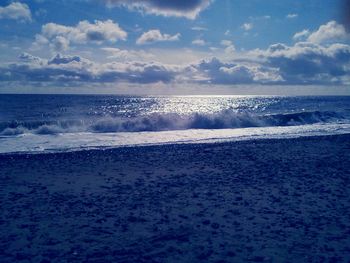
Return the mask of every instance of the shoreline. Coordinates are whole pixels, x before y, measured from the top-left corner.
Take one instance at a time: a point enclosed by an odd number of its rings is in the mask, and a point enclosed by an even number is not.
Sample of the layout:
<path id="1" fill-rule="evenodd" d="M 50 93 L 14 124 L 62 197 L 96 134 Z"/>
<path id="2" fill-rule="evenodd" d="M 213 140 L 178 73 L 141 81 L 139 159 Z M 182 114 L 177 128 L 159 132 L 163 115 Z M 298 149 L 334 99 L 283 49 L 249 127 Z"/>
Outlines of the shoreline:
<path id="1" fill-rule="evenodd" d="M 73 134 L 68 137 L 64 134 L 52 135 L 47 135 L 38 142 L 37 139 L 29 137 L 24 140 L 22 138 L 0 137 L 0 143 L 3 138 L 2 146 L 10 150 L 11 144 L 7 145 L 6 140 L 19 140 L 22 144 L 27 145 L 30 140 L 32 150 L 25 150 L 20 147 L 18 142 L 11 145 L 18 148 L 17 151 L 0 151 L 0 156 L 13 155 L 34 155 L 39 154 L 72 153 L 91 151 L 105 151 L 126 148 L 151 147 L 158 147 L 178 145 L 202 145 L 234 143 L 246 143 L 258 141 L 272 140 L 296 140 L 306 138 L 318 138 L 338 136 L 350 136 L 350 126 L 342 129 L 332 127 L 332 132 L 322 130 L 322 134 L 317 130 L 302 134 L 295 133 L 291 132 L 287 133 L 283 133 L 284 129 L 274 133 L 274 127 L 263 127 L 264 131 L 272 134 L 261 134 L 260 128 L 225 129 L 217 130 L 199 130 L 150 132 L 126 133 L 121 133 L 91 134 L 85 138 L 84 144 L 89 146 L 77 146 L 69 148 L 65 148 L 56 142 L 68 140 L 71 143 L 79 139 L 79 134 Z M 49 141 L 53 142 L 51 146 L 56 148 L 47 148 L 39 149 L 38 145 L 50 145 Z M 191 132 L 196 131 L 198 138 L 191 137 L 185 132 Z M 97 137 L 100 145 L 95 146 L 91 137 Z M 286 127 L 275 127 L 277 129 L 283 129 Z M 100 142 L 105 140 L 105 144 Z M 99 136 L 107 136 L 105 137 L 98 137 Z"/>
<path id="2" fill-rule="evenodd" d="M 71 152 L 24 154 L 0 154 L 0 172 L 2 201 L 0 226 L 1 236 L 1 262 L 25 261 L 76 262 L 86 261 L 97 262 L 201 262 L 318 262 L 322 261 L 343 262 L 350 261 L 350 213 L 347 208 L 350 201 L 350 134 L 286 139 L 264 139 L 218 143 L 157 145 Z"/>

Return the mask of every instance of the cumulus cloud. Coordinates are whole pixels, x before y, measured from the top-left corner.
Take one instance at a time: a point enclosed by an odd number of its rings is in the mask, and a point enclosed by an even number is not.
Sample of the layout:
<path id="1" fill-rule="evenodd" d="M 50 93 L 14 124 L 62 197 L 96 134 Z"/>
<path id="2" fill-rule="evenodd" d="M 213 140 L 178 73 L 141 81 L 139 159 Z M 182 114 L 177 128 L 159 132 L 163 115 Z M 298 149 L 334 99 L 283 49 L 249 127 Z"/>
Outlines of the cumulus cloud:
<path id="1" fill-rule="evenodd" d="M 14 2 L 4 7 L 0 7 L 0 19 L 9 19 L 25 21 L 31 21 L 32 19 L 31 12 L 29 8 L 26 4 L 18 2 Z"/>
<path id="2" fill-rule="evenodd" d="M 126 7 L 130 9 L 140 11 L 149 14 L 168 16 L 185 17 L 189 19 L 195 19 L 199 13 L 210 5 L 211 0 L 178 0 L 174 1 L 154 0 L 105 0 L 108 6 L 112 7 L 115 6 L 122 6 Z"/>
<path id="3" fill-rule="evenodd" d="M 144 33 L 137 39 L 136 43 L 139 45 L 151 43 L 155 42 L 166 41 L 178 41 L 181 35 L 178 33 L 172 36 L 168 34 L 162 34 L 159 30 L 155 29 L 156 30 L 151 30 Z"/>
<path id="4" fill-rule="evenodd" d="M 325 84 L 344 83 L 350 73 L 350 46 L 348 45 L 336 43 L 328 46 L 323 46 L 319 44 L 307 42 L 298 42 L 293 46 L 289 46 L 282 44 L 276 44 L 272 45 L 266 50 L 256 50 L 254 55 L 264 59 L 264 64 L 269 67 L 278 68 L 281 76 L 288 84 Z"/>
<path id="5" fill-rule="evenodd" d="M 188 82 L 200 84 L 202 83 L 223 84 L 258 83 L 273 83 L 282 80 L 277 69 L 269 68 L 263 65 L 248 63 L 225 63 L 215 58 L 208 60 L 203 60 L 193 64 L 181 66 L 171 65 L 155 62 L 126 61 L 122 62 L 98 63 L 89 60 L 78 56 L 66 56 L 59 54 L 48 60 L 33 56 L 27 53 L 24 53 L 19 56 L 19 61 L 15 63 L 0 66 L 0 81 L 19 81 L 34 82 L 63 83 L 84 83 L 88 82 L 97 83 L 125 82 L 132 83 L 140 83 L 144 84 L 161 82 L 163 83 L 178 82 Z"/>
<path id="6" fill-rule="evenodd" d="M 282 79 L 278 72 L 278 69 L 265 67 L 256 63 L 227 63 L 223 62 L 216 58 L 212 58 L 208 60 L 203 60 L 197 64 L 191 66 L 194 68 L 202 75 L 202 81 L 200 81 L 204 83 L 217 84 L 241 84 L 264 83 L 268 83 L 281 82 Z"/>
<path id="7" fill-rule="evenodd" d="M 81 21 L 74 27 L 70 26 L 66 26 L 54 23 L 49 23 L 42 26 L 41 34 L 37 35 L 34 45 L 38 46 L 44 44 L 48 43 L 53 49 L 60 52 L 68 49 L 70 43 L 81 44 L 85 44 L 89 42 L 100 44 L 106 42 L 114 43 L 120 40 L 126 40 L 127 34 L 119 25 L 111 20 L 101 21 L 97 20 L 92 23 L 85 21 Z"/>
<path id="8" fill-rule="evenodd" d="M 235 48 L 234 43 L 233 45 L 232 41 L 228 40 L 222 40 L 221 43 L 221 45 L 225 47 L 225 50 L 224 50 L 226 54 L 230 54 L 234 53 L 236 49 Z"/>
<path id="9" fill-rule="evenodd" d="M 297 41 L 295 40 L 304 40 L 310 35 L 310 31 L 306 29 L 303 30 L 294 34 L 293 39 L 293 40 Z"/>
<path id="10" fill-rule="evenodd" d="M 44 60 L 39 57 L 34 56 L 28 53 L 24 52 L 25 53 L 20 54 L 18 58 L 19 58 L 19 60 L 27 63 L 40 64 L 38 65 L 45 63 L 45 60 Z"/>
<path id="11" fill-rule="evenodd" d="M 100 64 L 78 56 L 64 56 L 59 54 L 48 60 L 42 59 L 26 53 L 20 55 L 19 62 L 3 65 L 0 68 L 0 81 L 15 81 L 38 82 L 60 83 L 77 82 L 107 83 L 112 82 L 147 83 L 155 83 L 160 82 L 167 83 L 173 81 L 178 73 L 179 68 L 175 66 L 166 65 L 154 62 L 136 62 L 138 61 L 118 63 L 120 62 L 104 63 Z"/>
<path id="12" fill-rule="evenodd" d="M 343 25 L 339 24 L 335 21 L 331 21 L 324 25 L 321 25 L 318 30 L 312 33 L 311 33 L 307 39 L 309 42 L 318 43 L 322 43 L 330 41 L 334 41 L 343 40 L 349 37 Z"/>
<path id="13" fill-rule="evenodd" d="M 51 46 L 53 47 L 53 49 L 60 52 L 68 50 L 70 42 L 69 39 L 66 38 L 62 36 L 56 36 L 53 40 L 52 38 L 52 42 Z"/>
<path id="14" fill-rule="evenodd" d="M 317 85 L 350 84 L 350 45 L 325 41 L 319 43 L 309 41 L 299 42 L 292 45 L 288 45 L 280 43 L 274 44 L 265 49 L 258 49 L 241 53 L 236 56 L 230 56 L 226 53 L 224 59 L 212 58 L 190 63 L 175 65 L 150 61 L 162 55 L 154 56 L 143 50 L 125 50 L 113 47 L 100 47 L 112 62 L 100 63 L 89 60 L 79 56 L 69 56 L 57 55 L 50 59 L 45 59 L 26 53 L 20 55 L 18 61 L 7 64 L 0 64 L 0 81 L 46 82 L 63 84 L 68 83 L 107 83 L 116 82 L 139 83 L 184 83 L 229 85 L 242 84 Z M 37 37 L 37 41 L 53 43 L 53 39 L 64 35 L 70 42 L 88 41 L 84 30 L 82 37 L 74 36 L 78 38 L 69 37 L 71 29 L 66 27 L 54 27 L 48 31 L 52 33 L 52 37 L 47 31 L 44 38 Z M 220 45 L 228 52 L 235 52 L 233 43 L 229 40 L 222 40 Z M 325 31 L 321 26 L 319 30 L 312 33 L 301 31 L 296 39 L 308 38 L 315 32 Z M 144 42 L 154 41 L 155 38 L 169 39 L 175 37 L 160 33 Z M 177 53 L 168 49 L 162 53 L 166 56 L 172 55 L 178 57 Z M 175 63 L 173 59 L 168 61 Z"/>
<path id="15" fill-rule="evenodd" d="M 202 60 L 198 62 L 180 66 L 148 61 L 137 61 L 137 53 L 118 49 L 104 48 L 106 52 L 119 56 L 126 56 L 126 58 L 107 63 L 99 63 L 77 56 L 68 56 L 58 55 L 48 60 L 25 53 L 21 54 L 18 62 L 0 65 L 0 81 L 18 81 L 60 83 L 85 83 L 89 82 L 96 83 L 126 82 L 131 83 L 185 83 L 230 85 L 241 84 L 284 84 L 288 85 L 313 84 L 344 84 L 349 82 L 350 68 L 350 46 L 343 44 L 333 44 L 326 46 L 308 42 L 299 42 L 292 46 L 281 44 L 275 44 L 264 50 L 253 50 L 246 59 L 242 58 L 238 60 L 224 61 L 214 58 Z M 230 45 L 227 41 L 223 44 Z"/>

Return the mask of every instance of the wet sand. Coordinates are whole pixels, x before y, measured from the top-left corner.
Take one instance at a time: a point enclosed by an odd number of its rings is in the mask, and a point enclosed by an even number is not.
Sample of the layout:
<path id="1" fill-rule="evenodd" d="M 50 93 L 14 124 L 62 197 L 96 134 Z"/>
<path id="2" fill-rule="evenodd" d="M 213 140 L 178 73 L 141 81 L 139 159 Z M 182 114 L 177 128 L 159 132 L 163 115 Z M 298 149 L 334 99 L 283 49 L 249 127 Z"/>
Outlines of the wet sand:
<path id="1" fill-rule="evenodd" d="M 350 262 L 350 135 L 278 140 L 264 140 L 209 144 L 171 145 L 122 148 L 65 153 L 0 155 L 0 215 L 0 262 L 7 262 L 330 262 Z"/>

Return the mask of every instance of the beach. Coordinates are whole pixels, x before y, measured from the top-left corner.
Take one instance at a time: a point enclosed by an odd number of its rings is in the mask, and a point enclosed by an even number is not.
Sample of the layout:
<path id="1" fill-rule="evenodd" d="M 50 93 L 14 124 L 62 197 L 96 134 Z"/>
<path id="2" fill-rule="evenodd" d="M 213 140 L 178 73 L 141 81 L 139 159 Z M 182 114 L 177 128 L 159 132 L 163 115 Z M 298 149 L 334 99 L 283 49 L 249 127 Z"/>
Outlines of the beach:
<path id="1" fill-rule="evenodd" d="M 336 135 L 285 139 L 270 139 L 204 144 L 186 144 L 128 147 L 111 149 L 39 154 L 0 154 L 0 184 L 1 207 L 0 232 L 0 262 L 350 262 L 350 135 Z"/>

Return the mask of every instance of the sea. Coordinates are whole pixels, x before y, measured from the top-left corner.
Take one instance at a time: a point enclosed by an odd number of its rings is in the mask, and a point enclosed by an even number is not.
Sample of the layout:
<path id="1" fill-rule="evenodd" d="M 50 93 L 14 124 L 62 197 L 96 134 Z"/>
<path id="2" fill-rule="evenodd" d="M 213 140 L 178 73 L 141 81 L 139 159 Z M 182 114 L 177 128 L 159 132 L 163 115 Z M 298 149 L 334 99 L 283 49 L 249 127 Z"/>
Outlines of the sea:
<path id="1" fill-rule="evenodd" d="M 316 136 L 342 134 L 350 133 L 350 96 L 344 96 L 180 96 L 132 96 L 110 95 L 20 95 L 0 94 L 0 153 L 34 153 L 72 151 L 92 149 L 102 149 L 117 147 L 189 143 L 212 143 L 230 141 L 268 139 L 282 139 L 306 136 Z"/>

